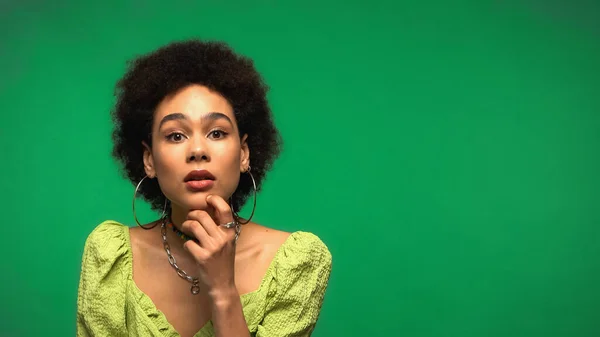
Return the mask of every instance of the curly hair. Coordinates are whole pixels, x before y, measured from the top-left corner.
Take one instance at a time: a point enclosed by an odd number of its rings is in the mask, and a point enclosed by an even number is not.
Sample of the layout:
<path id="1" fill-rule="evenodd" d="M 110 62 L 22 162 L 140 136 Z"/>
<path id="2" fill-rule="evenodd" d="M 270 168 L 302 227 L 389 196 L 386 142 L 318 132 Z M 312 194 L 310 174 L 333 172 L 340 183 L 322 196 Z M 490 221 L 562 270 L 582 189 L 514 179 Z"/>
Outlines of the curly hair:
<path id="1" fill-rule="evenodd" d="M 239 137 L 248 134 L 247 140 L 251 155 L 252 173 L 259 191 L 267 172 L 270 170 L 282 147 L 282 141 L 279 133 L 274 124 L 267 98 L 268 87 L 255 68 L 252 60 L 236 53 L 224 42 L 212 41 L 188 40 L 174 42 L 128 62 L 128 67 L 124 75 L 117 83 L 115 89 L 116 103 L 111 113 L 114 128 L 112 138 L 114 143 L 112 154 L 120 165 L 123 175 L 135 185 L 145 176 L 142 140 L 152 147 L 152 124 L 157 105 L 166 97 L 191 84 L 203 85 L 223 96 L 232 106 L 239 128 Z M 154 210 L 159 211 L 163 209 L 166 198 L 161 191 L 157 181 L 154 179 L 144 182 L 138 191 Z M 248 174 L 241 174 L 240 181 L 231 201 L 234 211 L 239 211 L 254 188 Z"/>

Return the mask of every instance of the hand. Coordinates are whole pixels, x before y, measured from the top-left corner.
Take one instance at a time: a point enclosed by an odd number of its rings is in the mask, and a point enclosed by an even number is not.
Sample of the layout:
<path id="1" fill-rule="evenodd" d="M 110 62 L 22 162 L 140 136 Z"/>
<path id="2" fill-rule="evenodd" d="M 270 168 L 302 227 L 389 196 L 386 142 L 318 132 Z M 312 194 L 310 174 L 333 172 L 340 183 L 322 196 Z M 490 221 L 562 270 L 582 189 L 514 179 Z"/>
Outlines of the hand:
<path id="1" fill-rule="evenodd" d="M 191 233 L 198 239 L 199 244 L 191 240 L 187 241 L 183 246 L 195 259 L 200 267 L 199 279 L 201 288 L 208 290 L 209 296 L 215 297 L 222 294 L 237 293 L 234 274 L 235 248 L 235 228 L 229 229 L 219 226 L 235 220 L 230 207 L 224 199 L 216 195 L 209 195 L 206 200 L 208 205 L 214 209 L 214 215 L 216 219 L 212 218 L 208 212 L 201 210 L 194 210 L 189 212 L 186 220 L 182 224 L 182 228 Z"/>

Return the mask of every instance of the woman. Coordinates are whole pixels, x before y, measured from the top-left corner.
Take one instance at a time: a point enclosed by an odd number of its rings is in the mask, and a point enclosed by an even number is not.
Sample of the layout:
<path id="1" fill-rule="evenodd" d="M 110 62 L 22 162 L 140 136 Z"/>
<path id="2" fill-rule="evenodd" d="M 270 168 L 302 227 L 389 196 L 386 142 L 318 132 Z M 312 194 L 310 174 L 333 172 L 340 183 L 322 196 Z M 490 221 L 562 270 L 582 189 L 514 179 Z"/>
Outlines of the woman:
<path id="1" fill-rule="evenodd" d="M 280 150 L 280 141 L 266 98 L 267 89 L 251 60 L 236 54 L 223 43 L 192 40 L 172 43 L 134 61 L 117 85 L 117 101 L 112 116 L 115 124 L 113 154 L 136 187 L 134 197 L 140 195 L 164 215 L 157 221 L 142 226 L 134 215 L 139 227 L 130 228 L 115 221 L 102 222 L 89 236 L 85 244 L 78 296 L 77 334 L 84 336 L 309 336 L 316 324 L 331 269 L 331 254 L 318 236 L 305 232 L 288 233 L 267 228 L 238 216 L 237 212 L 250 197 L 256 208 L 256 193 Z"/>

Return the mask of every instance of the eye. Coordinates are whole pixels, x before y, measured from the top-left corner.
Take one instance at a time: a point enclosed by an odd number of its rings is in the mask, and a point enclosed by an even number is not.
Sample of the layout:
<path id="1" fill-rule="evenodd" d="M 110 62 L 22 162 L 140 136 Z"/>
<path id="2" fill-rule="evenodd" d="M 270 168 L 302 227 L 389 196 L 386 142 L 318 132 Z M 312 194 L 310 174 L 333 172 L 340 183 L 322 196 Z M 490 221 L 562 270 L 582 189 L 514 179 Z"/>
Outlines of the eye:
<path id="1" fill-rule="evenodd" d="M 177 132 L 173 132 L 165 137 L 167 140 L 172 141 L 177 143 L 183 141 L 185 137 L 182 133 Z"/>
<path id="2" fill-rule="evenodd" d="M 227 133 L 221 130 L 214 130 L 209 133 L 209 138 L 218 139 L 224 138 L 227 134 Z"/>

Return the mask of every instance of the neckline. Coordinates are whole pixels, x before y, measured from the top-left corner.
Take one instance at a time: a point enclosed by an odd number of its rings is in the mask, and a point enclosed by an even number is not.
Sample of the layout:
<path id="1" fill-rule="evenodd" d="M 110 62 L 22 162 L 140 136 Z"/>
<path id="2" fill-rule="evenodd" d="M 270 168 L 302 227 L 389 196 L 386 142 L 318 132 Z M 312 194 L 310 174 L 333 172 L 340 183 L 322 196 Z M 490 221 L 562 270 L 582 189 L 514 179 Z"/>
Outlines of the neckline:
<path id="1" fill-rule="evenodd" d="M 133 279 L 133 251 L 131 243 L 130 231 L 130 227 L 123 224 L 119 223 L 123 228 L 125 232 L 125 244 L 127 248 L 126 260 L 128 265 L 127 272 L 127 280 L 139 297 L 148 303 L 152 304 L 153 316 L 157 316 L 169 327 L 167 328 L 179 336 L 179 334 L 168 320 L 163 312 L 157 308 L 155 304 L 150 297 L 139 288 Z M 291 237 L 296 235 L 301 232 L 296 231 L 291 233 L 284 241 L 277 250 L 272 259 L 263 277 L 259 286 L 256 290 L 239 295 L 244 310 L 244 302 L 248 299 L 261 292 L 269 280 L 275 267 L 276 261 L 282 253 L 285 246 L 291 242 Z M 212 319 L 209 319 L 193 336 L 201 336 L 201 334 L 208 326 L 212 326 Z M 246 316 L 245 312 L 242 313 Z"/>

